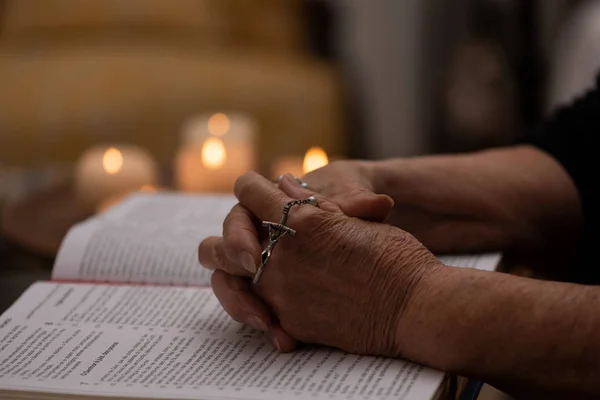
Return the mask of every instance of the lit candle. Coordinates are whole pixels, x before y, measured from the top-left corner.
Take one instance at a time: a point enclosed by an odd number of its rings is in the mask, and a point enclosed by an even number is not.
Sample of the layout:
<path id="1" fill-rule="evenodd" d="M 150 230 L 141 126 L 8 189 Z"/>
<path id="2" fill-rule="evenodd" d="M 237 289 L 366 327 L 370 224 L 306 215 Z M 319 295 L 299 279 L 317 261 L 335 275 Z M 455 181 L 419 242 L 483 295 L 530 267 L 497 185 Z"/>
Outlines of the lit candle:
<path id="1" fill-rule="evenodd" d="M 316 147 L 312 147 L 306 152 L 303 163 L 303 173 L 306 174 L 312 171 L 320 168 L 328 164 L 329 161 L 326 152 L 320 147 L 314 146 Z"/>
<path id="2" fill-rule="evenodd" d="M 113 198 L 121 197 L 137 190 L 146 185 L 153 185 L 157 184 L 158 168 L 149 152 L 138 147 L 124 145 L 122 146 L 99 146 L 91 148 L 82 155 L 76 166 L 74 177 L 74 189 L 77 196 L 85 206 L 92 210 L 97 208 L 101 203 L 106 202 Z"/>
<path id="3" fill-rule="evenodd" d="M 190 119 L 184 126 L 182 134 L 182 144 L 175 160 L 175 169 L 176 185 L 180 190 L 188 192 L 232 192 L 236 178 L 254 168 L 256 163 L 254 147 L 255 125 L 251 118 L 242 114 L 231 114 L 218 113 L 208 116 L 200 116 Z"/>
<path id="4" fill-rule="evenodd" d="M 328 164 L 329 161 L 326 152 L 320 147 L 315 146 L 308 149 L 303 158 L 302 157 L 286 156 L 276 159 L 272 166 L 271 171 L 272 177 L 276 178 L 286 173 L 289 173 L 296 177 L 300 177 L 314 170 L 322 167 Z"/>

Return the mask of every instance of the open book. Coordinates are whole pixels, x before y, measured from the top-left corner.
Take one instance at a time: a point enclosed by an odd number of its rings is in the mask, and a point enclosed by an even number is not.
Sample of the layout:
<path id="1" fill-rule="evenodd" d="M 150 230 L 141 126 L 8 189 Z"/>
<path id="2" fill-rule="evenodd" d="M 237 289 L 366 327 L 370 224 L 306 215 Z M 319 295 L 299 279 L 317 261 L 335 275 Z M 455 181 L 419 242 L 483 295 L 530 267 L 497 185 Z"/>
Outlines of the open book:
<path id="1" fill-rule="evenodd" d="M 66 237 L 55 262 L 52 281 L 33 284 L 11 308 L 0 317 L 0 398 L 81 399 L 85 398 L 258 399 L 431 399 L 439 393 L 445 374 L 402 360 L 349 354 L 330 348 L 308 346 L 289 354 L 280 354 L 261 333 L 231 320 L 220 307 L 209 286 L 209 272 L 197 265 L 197 244 L 206 236 L 219 235 L 224 217 L 236 201 L 230 196 L 140 195 L 132 197 L 106 213 L 75 226 Z M 500 259 L 494 254 L 443 258 L 446 264 L 493 270 Z"/>

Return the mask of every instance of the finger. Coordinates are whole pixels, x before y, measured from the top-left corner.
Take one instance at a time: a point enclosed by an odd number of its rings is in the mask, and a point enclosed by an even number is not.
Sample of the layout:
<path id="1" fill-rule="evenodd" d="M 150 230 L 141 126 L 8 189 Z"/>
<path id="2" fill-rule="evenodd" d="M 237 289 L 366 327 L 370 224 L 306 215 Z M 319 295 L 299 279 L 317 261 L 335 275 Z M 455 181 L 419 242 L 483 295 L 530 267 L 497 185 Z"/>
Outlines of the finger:
<path id="1" fill-rule="evenodd" d="M 274 181 L 275 184 L 278 185 L 285 175 L 288 175 L 294 179 L 301 187 L 314 191 L 314 188 L 309 187 L 309 185 L 305 182 L 296 176 L 291 175 L 293 174 L 287 173 L 282 175 L 281 175 L 277 178 Z"/>
<path id="2" fill-rule="evenodd" d="M 225 253 L 229 259 L 237 263 L 243 267 L 249 272 L 254 274 L 260 259 L 261 249 L 258 235 L 255 224 L 255 220 L 251 212 L 246 208 L 238 203 L 232 209 L 225 219 L 223 225 L 223 245 Z"/>
<path id="3" fill-rule="evenodd" d="M 317 197 L 319 208 L 331 212 L 341 212 L 340 207 L 330 200 L 324 198 L 310 189 L 304 187 L 290 174 L 285 174 L 279 181 L 278 186 L 285 194 L 294 199 L 305 199 L 311 196 Z"/>
<path id="4" fill-rule="evenodd" d="M 373 193 L 367 189 L 361 188 L 357 188 L 352 190 L 340 199 L 339 205 L 341 209 L 346 215 L 375 222 L 384 222 L 390 215 L 394 206 L 394 202 L 392 198 L 386 195 Z"/>
<path id="5" fill-rule="evenodd" d="M 281 352 L 290 352 L 296 349 L 298 345 L 297 341 L 283 329 L 278 321 L 269 328 L 268 334 L 275 347 Z"/>
<path id="6" fill-rule="evenodd" d="M 255 273 L 249 271 L 237 263 L 230 260 L 226 255 L 222 238 L 213 236 L 205 239 L 201 242 L 198 248 L 198 259 L 201 265 L 209 269 L 220 270 L 233 275 L 245 276 L 249 277 Z"/>
<path id="7" fill-rule="evenodd" d="M 329 189 L 312 183 L 310 174 L 302 179 L 307 182 L 310 188 L 319 193 L 323 193 L 325 196 L 337 204 L 344 214 L 353 217 L 375 222 L 384 222 L 390 216 L 395 202 L 389 196 L 375 193 L 371 190 L 355 182 L 335 183 L 335 187 Z"/>
<path id="8" fill-rule="evenodd" d="M 234 188 L 234 194 L 242 205 L 249 210 L 261 221 L 278 221 L 281 215 L 282 209 L 285 203 L 289 202 L 291 199 L 270 181 L 255 172 L 249 171 L 237 179 Z"/>
<path id="9" fill-rule="evenodd" d="M 211 285 L 216 296 L 226 312 L 235 320 L 239 322 L 244 323 L 260 331 L 267 332 L 269 337 L 275 346 L 280 351 L 285 352 L 293 350 L 296 346 L 296 341 L 282 329 L 277 319 L 272 316 L 267 307 L 262 301 L 251 292 L 248 280 L 240 277 L 230 275 L 217 269 L 213 274 L 211 280 Z"/>

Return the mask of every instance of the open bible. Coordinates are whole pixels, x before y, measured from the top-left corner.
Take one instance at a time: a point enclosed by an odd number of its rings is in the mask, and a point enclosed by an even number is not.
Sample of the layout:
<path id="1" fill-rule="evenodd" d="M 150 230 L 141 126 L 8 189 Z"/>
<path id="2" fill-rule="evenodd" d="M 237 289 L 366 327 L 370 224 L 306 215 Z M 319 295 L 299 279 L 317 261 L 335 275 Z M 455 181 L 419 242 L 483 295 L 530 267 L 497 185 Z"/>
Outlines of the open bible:
<path id="1" fill-rule="evenodd" d="M 118 398 L 169 399 L 424 399 L 438 398 L 446 374 L 403 360 L 349 354 L 335 349 L 307 345 L 292 353 L 280 354 L 261 333 L 231 320 L 221 308 L 209 287 L 211 273 L 197 264 L 197 245 L 204 237 L 221 234 L 222 220 L 237 200 L 230 196 L 203 196 L 164 194 L 139 194 L 131 197 L 113 209 L 74 226 L 64 240 L 55 262 L 51 281 L 34 283 L 0 319 L 0 399 L 31 398 L 58 399 Z M 443 262 L 449 265 L 494 270 L 499 262 L 499 254 L 443 257 Z"/>

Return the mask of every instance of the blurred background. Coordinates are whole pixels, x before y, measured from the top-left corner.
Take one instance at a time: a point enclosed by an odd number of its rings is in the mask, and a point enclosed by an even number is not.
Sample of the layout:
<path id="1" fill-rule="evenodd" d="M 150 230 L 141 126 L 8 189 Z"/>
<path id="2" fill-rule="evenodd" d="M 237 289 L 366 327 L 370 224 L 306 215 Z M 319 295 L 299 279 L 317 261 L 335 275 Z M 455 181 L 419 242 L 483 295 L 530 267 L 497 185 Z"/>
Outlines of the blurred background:
<path id="1" fill-rule="evenodd" d="M 296 165 L 314 145 L 331 157 L 378 158 L 475 149 L 505 144 L 537 124 L 552 107 L 571 98 L 591 83 L 600 58 L 598 2 L 578 0 L 525 1 L 511 0 L 400 1 L 394 0 L 116 0 L 1 0 L 0 5 L 0 153 L 2 198 L 13 197 L 32 186 L 73 173 L 83 153 L 95 146 L 131 145 L 146 153 L 161 172 L 169 170 L 168 183 L 191 190 L 224 190 L 201 183 L 181 182 L 192 156 L 182 156 L 182 147 L 199 145 L 212 135 L 208 120 L 228 134 L 210 148 L 227 152 L 229 139 L 249 146 L 242 163 L 269 176 Z M 229 160 L 237 157 L 237 150 L 231 149 Z"/>
<path id="2" fill-rule="evenodd" d="M 508 144 L 540 123 L 547 114 L 591 86 L 600 63 L 600 1 L 592 0 L 46 0 L 0 0 L 0 208 L 2 215 L 0 250 L 1 272 L 18 280 L 4 280 L 0 290 L 12 290 L 18 295 L 34 276 L 48 276 L 52 259 L 66 230 L 81 219 L 102 211 L 132 191 L 229 192 L 236 176 L 251 168 L 273 178 L 286 171 L 301 175 L 336 158 L 385 158 L 441 152 L 461 152 Z"/>
<path id="3" fill-rule="evenodd" d="M 86 151 L 102 146 L 119 150 L 126 164 L 143 158 L 141 169 L 157 169 L 161 175 L 144 171 L 142 181 L 193 191 L 221 191 L 226 189 L 192 179 L 191 175 L 205 176 L 206 158 L 200 167 L 202 146 L 208 138 L 205 158 L 216 151 L 238 160 L 237 169 L 225 162 L 219 166 L 233 173 L 248 167 L 270 176 L 286 170 L 301 171 L 306 151 L 315 146 L 329 158 L 377 158 L 415 155 L 434 152 L 463 151 L 506 144 L 538 123 L 556 104 L 567 101 L 591 83 L 600 58 L 600 5 L 594 0 L 464 0 L 446 1 L 424 0 L 106 0 L 0 0 L 0 197 L 5 200 L 81 171 L 77 165 Z M 130 158 L 117 145 L 130 146 Z M 214 131 L 230 133 L 219 139 Z M 246 149 L 238 154 L 239 143 Z"/>

